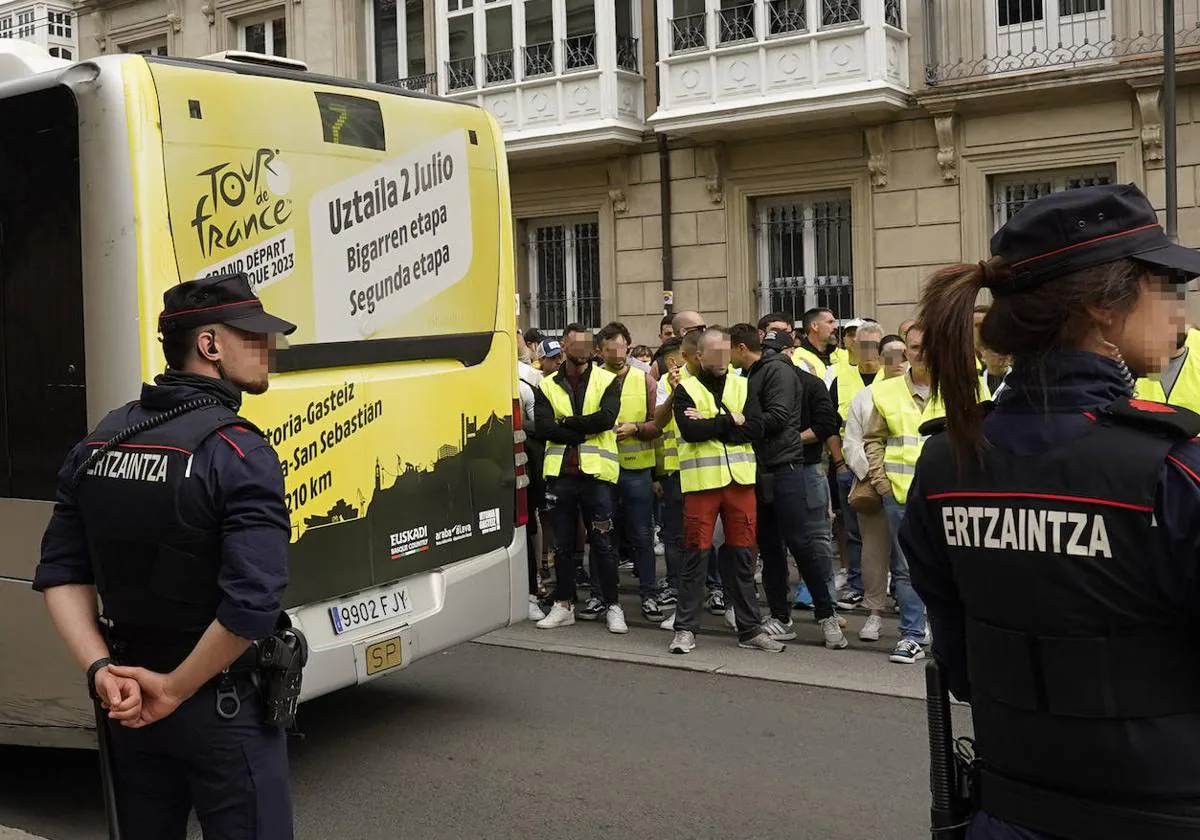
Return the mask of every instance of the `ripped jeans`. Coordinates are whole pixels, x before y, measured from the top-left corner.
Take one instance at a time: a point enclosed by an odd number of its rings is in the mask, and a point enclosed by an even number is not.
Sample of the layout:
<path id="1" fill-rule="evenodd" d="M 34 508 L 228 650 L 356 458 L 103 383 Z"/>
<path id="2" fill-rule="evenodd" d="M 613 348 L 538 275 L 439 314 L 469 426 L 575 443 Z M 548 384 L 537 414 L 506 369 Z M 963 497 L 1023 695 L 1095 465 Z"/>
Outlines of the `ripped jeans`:
<path id="1" fill-rule="evenodd" d="M 545 491 L 545 514 L 554 536 L 556 576 L 555 600 L 569 603 L 575 600 L 576 581 L 575 558 L 578 520 L 581 514 L 586 527 L 590 546 L 590 562 L 593 584 L 598 584 L 601 597 L 607 607 L 618 603 L 618 563 L 614 525 L 615 486 L 586 475 L 577 474 L 548 479 Z"/>

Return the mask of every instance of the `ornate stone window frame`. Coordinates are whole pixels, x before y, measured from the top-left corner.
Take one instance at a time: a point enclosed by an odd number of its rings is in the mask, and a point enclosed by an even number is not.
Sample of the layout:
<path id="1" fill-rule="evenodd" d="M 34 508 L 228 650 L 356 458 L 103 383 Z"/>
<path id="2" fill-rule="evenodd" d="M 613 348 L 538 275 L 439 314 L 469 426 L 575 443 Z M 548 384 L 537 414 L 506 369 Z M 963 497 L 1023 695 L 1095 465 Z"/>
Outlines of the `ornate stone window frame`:
<path id="1" fill-rule="evenodd" d="M 202 8 L 208 19 L 210 27 L 210 46 L 216 52 L 239 49 L 238 25 L 240 20 L 261 15 L 266 15 L 278 10 L 282 12 L 286 21 L 289 58 L 304 60 L 304 32 L 302 11 L 299 7 L 303 0 L 214 0 L 206 0 Z"/>

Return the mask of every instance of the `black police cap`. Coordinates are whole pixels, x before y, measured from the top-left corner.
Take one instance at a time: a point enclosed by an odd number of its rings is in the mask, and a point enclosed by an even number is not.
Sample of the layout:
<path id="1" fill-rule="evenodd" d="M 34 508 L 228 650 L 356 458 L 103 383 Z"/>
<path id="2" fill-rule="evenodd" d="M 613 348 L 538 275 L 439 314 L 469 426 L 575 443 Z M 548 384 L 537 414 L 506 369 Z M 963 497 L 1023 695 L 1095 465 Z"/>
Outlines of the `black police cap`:
<path id="1" fill-rule="evenodd" d="M 261 302 L 253 292 L 247 275 L 242 271 L 182 283 L 167 290 L 163 296 L 164 308 L 159 317 L 159 330 L 163 333 L 217 323 L 225 324 L 249 333 L 262 334 L 280 333 L 289 335 L 297 328 L 294 324 L 265 312 Z"/>
<path id="2" fill-rule="evenodd" d="M 1162 269 L 1177 282 L 1185 282 L 1200 275 L 1200 252 L 1171 243 L 1165 233 L 1149 200 L 1134 184 L 1085 187 L 1059 192 L 1030 202 L 1015 214 L 991 239 L 991 254 L 1003 259 L 1012 269 L 1011 276 L 998 277 L 986 284 L 997 296 L 1034 288 L 1047 280 L 1121 259 L 1131 259 Z"/>

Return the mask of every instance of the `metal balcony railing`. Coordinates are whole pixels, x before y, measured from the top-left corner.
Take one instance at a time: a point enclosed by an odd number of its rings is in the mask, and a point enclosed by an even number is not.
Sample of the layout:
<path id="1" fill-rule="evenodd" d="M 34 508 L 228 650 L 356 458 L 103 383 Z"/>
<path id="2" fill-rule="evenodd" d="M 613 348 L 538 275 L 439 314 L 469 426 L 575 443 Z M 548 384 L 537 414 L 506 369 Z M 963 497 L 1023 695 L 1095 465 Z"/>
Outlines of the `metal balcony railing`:
<path id="1" fill-rule="evenodd" d="M 807 15 L 807 0 L 768 0 L 768 35 L 782 35 L 806 32 L 808 28 Z"/>
<path id="2" fill-rule="evenodd" d="M 616 44 L 617 52 L 617 64 L 618 68 L 632 72 L 640 72 L 639 51 L 639 40 L 633 37 L 625 36 L 617 36 Z"/>
<path id="3" fill-rule="evenodd" d="M 671 53 L 677 53 L 697 49 L 707 48 L 706 21 L 705 13 L 700 13 L 671 19 Z"/>
<path id="4" fill-rule="evenodd" d="M 756 38 L 755 25 L 755 16 L 756 4 L 752 2 L 736 6 L 717 10 L 719 27 L 718 41 L 721 45 L 753 40 Z"/>
<path id="5" fill-rule="evenodd" d="M 491 52 L 484 54 L 485 84 L 489 85 L 510 82 L 514 80 L 514 52 L 511 48 Z"/>
<path id="6" fill-rule="evenodd" d="M 955 0 L 924 0 L 926 51 L 925 82 L 931 86 L 975 78 L 1071 66 L 1117 62 L 1152 56 L 1163 51 L 1162 0 L 975 0 L 965 3 Z M 1182 49 L 1200 46 L 1200 0 L 1176 0 L 1176 47 Z"/>
<path id="7" fill-rule="evenodd" d="M 394 80 L 385 81 L 384 84 L 408 90 L 422 92 L 436 95 L 436 73 L 427 73 Z"/>
<path id="8" fill-rule="evenodd" d="M 524 56 L 524 70 L 523 77 L 527 79 L 555 75 L 554 45 L 553 41 L 524 46 L 523 50 Z"/>
<path id="9" fill-rule="evenodd" d="M 447 71 L 447 90 L 452 91 L 466 90 L 477 87 L 476 76 L 476 61 L 474 55 L 451 60 L 446 63 Z"/>
<path id="10" fill-rule="evenodd" d="M 595 68 L 597 64 L 596 33 L 592 32 L 567 37 L 564 41 L 564 71 L 578 70 Z"/>

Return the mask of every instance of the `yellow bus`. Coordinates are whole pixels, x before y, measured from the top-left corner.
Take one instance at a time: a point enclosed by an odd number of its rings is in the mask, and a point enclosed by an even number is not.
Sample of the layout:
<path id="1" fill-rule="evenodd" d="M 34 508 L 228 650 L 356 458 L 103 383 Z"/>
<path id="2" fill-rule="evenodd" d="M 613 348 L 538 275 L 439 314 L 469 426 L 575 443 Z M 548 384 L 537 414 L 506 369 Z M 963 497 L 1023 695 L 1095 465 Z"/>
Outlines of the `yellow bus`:
<path id="1" fill-rule="evenodd" d="M 0 535 L 0 648 L 9 677 L 0 681 L 0 744 L 90 746 L 91 712 L 84 689 L 30 584 L 64 455 L 110 409 L 128 401 L 165 366 L 155 328 L 165 288 L 229 269 L 246 271 L 267 308 L 299 326 L 274 358 L 270 393 L 248 399 L 243 412 L 270 438 L 283 467 L 292 526 L 287 610 L 312 645 L 302 700 L 372 679 L 435 652 L 527 617 L 525 465 L 517 387 L 513 243 L 506 162 L 499 127 L 484 110 L 389 87 L 314 75 L 298 63 L 239 53 L 194 60 L 117 54 L 70 64 L 20 41 L 0 41 Z"/>

